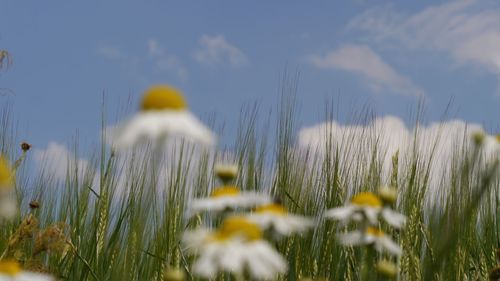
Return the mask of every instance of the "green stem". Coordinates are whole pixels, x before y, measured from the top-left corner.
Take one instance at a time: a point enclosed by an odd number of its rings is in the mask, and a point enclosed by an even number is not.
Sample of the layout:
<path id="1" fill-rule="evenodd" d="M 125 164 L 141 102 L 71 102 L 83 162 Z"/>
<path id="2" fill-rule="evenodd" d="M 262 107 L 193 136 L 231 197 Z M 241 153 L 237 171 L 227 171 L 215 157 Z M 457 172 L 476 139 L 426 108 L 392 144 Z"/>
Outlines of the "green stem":
<path id="1" fill-rule="evenodd" d="M 372 280 L 373 274 L 375 272 L 374 267 L 376 255 L 375 251 L 372 246 L 368 246 L 365 251 L 364 260 L 362 264 L 361 273 L 362 273 L 361 278 L 362 281 L 367 281 Z"/>

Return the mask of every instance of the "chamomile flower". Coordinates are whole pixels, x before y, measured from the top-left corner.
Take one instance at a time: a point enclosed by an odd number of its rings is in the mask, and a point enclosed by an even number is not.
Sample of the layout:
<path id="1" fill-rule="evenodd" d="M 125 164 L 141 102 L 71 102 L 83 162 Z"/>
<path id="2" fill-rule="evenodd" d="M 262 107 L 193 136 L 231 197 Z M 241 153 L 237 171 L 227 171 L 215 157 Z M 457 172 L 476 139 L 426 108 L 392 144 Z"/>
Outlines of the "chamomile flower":
<path id="1" fill-rule="evenodd" d="M 3 156 L 0 156 L 0 221 L 3 219 L 12 219 L 16 215 L 17 211 L 17 205 L 14 194 L 14 173 L 7 161 Z"/>
<path id="2" fill-rule="evenodd" d="M 404 225 L 406 218 L 405 216 L 394 211 L 388 207 L 384 207 L 383 202 L 380 197 L 370 192 L 361 192 L 353 197 L 347 206 L 330 209 L 325 212 L 325 216 L 328 218 L 341 221 L 345 224 L 351 221 L 356 221 L 358 222 L 366 220 L 373 225 L 377 225 L 379 214 L 388 223 L 394 227 L 400 228 Z"/>
<path id="3" fill-rule="evenodd" d="M 214 278 L 218 272 L 229 272 L 237 276 L 243 276 L 246 271 L 255 279 L 271 279 L 275 278 L 277 274 L 285 273 L 287 269 L 287 265 L 285 260 L 269 243 L 262 239 L 262 231 L 260 227 L 243 217 L 230 217 L 225 219 L 219 229 L 213 232 L 204 229 L 185 233 L 183 241 L 189 252 L 199 255 L 192 268 L 195 275 L 205 278 Z"/>
<path id="4" fill-rule="evenodd" d="M 380 229 L 372 227 L 368 227 L 365 231 L 354 231 L 343 234 L 337 234 L 337 238 L 339 239 L 342 244 L 350 246 L 365 245 L 372 245 L 377 251 L 382 252 L 386 251 L 391 254 L 399 256 L 403 253 L 399 245 L 396 243 Z"/>
<path id="5" fill-rule="evenodd" d="M 326 217 L 346 223 L 352 220 L 357 221 L 368 220 L 372 224 L 376 224 L 378 219 L 378 215 L 383 206 L 383 204 L 379 197 L 374 194 L 370 192 L 362 192 L 352 197 L 350 204 L 343 207 L 339 207 L 327 210 L 325 214 Z"/>
<path id="6" fill-rule="evenodd" d="M 249 208 L 257 205 L 270 203 L 272 200 L 269 196 L 253 192 L 243 192 L 237 187 L 228 185 L 219 187 L 214 190 L 209 197 L 194 200 L 191 205 L 191 211 L 195 213 L 202 211 L 223 211 L 229 208 L 231 209 L 242 208 Z"/>
<path id="7" fill-rule="evenodd" d="M 166 138 L 173 136 L 179 136 L 190 141 L 211 145 L 215 143 L 215 135 L 192 114 L 188 109 L 187 104 L 181 92 L 173 87 L 165 85 L 156 85 L 147 90 L 144 94 L 141 107 L 141 111 L 126 122 L 110 129 L 110 140 L 115 147 L 119 149 L 127 148 L 143 141 L 163 142 Z"/>
<path id="8" fill-rule="evenodd" d="M 0 261 L 0 281 L 52 281 L 54 280 L 51 276 L 43 274 L 35 273 L 31 272 L 23 271 L 19 263 L 11 261 Z"/>
<path id="9" fill-rule="evenodd" d="M 280 235 L 287 236 L 293 233 L 301 233 L 314 226 L 314 220 L 302 216 L 289 214 L 283 206 L 279 204 L 274 203 L 257 207 L 254 212 L 246 216 L 247 219 L 257 224 L 264 229 L 271 229 Z"/>

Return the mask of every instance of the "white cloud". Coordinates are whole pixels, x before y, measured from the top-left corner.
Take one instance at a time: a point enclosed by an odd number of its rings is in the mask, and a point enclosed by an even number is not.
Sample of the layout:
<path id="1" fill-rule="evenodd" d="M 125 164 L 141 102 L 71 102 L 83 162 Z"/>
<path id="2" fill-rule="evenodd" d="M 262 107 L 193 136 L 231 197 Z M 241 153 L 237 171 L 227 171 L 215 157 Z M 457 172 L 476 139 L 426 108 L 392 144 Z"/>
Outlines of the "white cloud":
<path id="1" fill-rule="evenodd" d="M 228 63 L 233 66 L 240 66 L 248 64 L 248 58 L 240 49 L 226 41 L 226 39 L 221 35 L 211 36 L 207 35 L 203 35 L 200 39 L 201 49 L 194 51 L 193 58 L 199 63 L 208 65 L 213 66 L 219 65 L 224 63 Z"/>
<path id="2" fill-rule="evenodd" d="M 121 65 L 125 69 L 130 72 L 130 75 L 137 79 L 140 76 L 144 73 L 143 68 L 152 69 L 157 72 L 166 72 L 174 75 L 184 81 L 188 79 L 188 71 L 179 57 L 171 54 L 168 54 L 155 38 L 147 41 L 147 53 L 140 55 L 136 55 L 130 54 L 123 50 L 117 47 L 109 45 L 100 45 L 96 50 L 97 54 L 106 59 L 115 61 Z M 147 78 L 145 77 L 140 80 L 147 80 Z"/>
<path id="3" fill-rule="evenodd" d="M 398 73 L 377 54 L 373 50 L 366 46 L 362 45 L 346 45 L 338 49 L 330 52 L 324 56 L 320 56 L 314 55 L 309 58 L 310 63 L 318 68 L 335 69 L 351 72 L 360 76 L 366 80 L 370 89 L 377 93 L 386 92 L 403 95 L 414 96 L 422 96 L 423 92 L 409 79 Z"/>
<path id="4" fill-rule="evenodd" d="M 469 0 L 458 0 L 439 5 L 432 6 L 412 15 L 405 15 L 396 11 L 390 6 L 381 7 L 369 10 L 353 20 L 349 25 L 351 29 L 367 31 L 370 35 L 371 39 L 387 46 L 403 46 L 411 50 L 417 49 L 444 52 L 459 65 L 476 65 L 500 76 L 500 6 L 493 2 Z"/>
<path id="5" fill-rule="evenodd" d="M 74 171 L 77 166 L 78 170 L 78 177 L 82 179 L 86 172 L 92 167 L 88 160 L 82 159 L 76 159 L 75 154 L 69 151 L 64 145 L 54 142 L 50 142 L 45 150 L 38 149 L 34 151 L 34 155 L 38 170 L 49 176 L 53 176 L 55 180 L 64 181 L 69 173 L 70 175 L 74 175 Z"/>
<path id="6" fill-rule="evenodd" d="M 156 69 L 162 71 L 167 71 L 175 73 L 180 79 L 185 80 L 188 78 L 188 71 L 186 67 L 182 63 L 180 59 L 176 55 L 167 54 L 162 47 L 161 47 L 156 39 L 151 39 L 147 41 L 148 47 L 148 52 L 149 56 L 154 62 Z"/>
<path id="7" fill-rule="evenodd" d="M 113 46 L 101 45 L 96 50 L 98 54 L 106 58 L 111 60 L 115 60 L 120 59 L 124 57 L 124 55 L 121 50 Z"/>
<path id="8" fill-rule="evenodd" d="M 158 44 L 157 40 L 153 39 L 149 39 L 147 43 L 148 47 L 148 52 L 150 56 L 155 56 L 153 57 L 161 56 L 159 57 L 164 56 L 164 51 Z"/>
<path id="9" fill-rule="evenodd" d="M 377 156 L 376 160 L 380 163 L 384 184 L 389 184 L 392 165 L 392 156 L 399 151 L 399 160 L 400 174 L 412 157 L 415 148 L 421 160 L 430 159 L 431 153 L 433 157 L 429 188 L 431 194 L 439 188 L 442 180 L 448 183 L 452 174 L 449 173 L 453 159 L 462 147 L 470 145 L 471 135 L 477 132 L 485 132 L 480 124 L 468 124 L 460 120 L 455 120 L 439 123 L 432 123 L 427 126 L 420 125 L 412 129 L 408 129 L 402 120 L 396 117 L 389 116 L 378 118 L 366 125 L 342 125 L 336 122 L 327 122 L 301 129 L 299 133 L 298 144 L 301 148 L 313 149 L 321 155 L 327 151 L 327 141 L 333 142 L 332 150 L 338 151 L 343 171 L 349 171 L 350 167 L 354 167 L 350 170 L 368 169 L 375 151 Z M 485 141 L 484 150 L 485 159 L 499 153 L 500 146 L 492 136 L 488 136 Z M 351 180 L 355 181 L 360 175 L 345 175 Z M 377 141 L 376 152 L 374 145 Z M 432 152 L 435 144 L 435 152 Z"/>

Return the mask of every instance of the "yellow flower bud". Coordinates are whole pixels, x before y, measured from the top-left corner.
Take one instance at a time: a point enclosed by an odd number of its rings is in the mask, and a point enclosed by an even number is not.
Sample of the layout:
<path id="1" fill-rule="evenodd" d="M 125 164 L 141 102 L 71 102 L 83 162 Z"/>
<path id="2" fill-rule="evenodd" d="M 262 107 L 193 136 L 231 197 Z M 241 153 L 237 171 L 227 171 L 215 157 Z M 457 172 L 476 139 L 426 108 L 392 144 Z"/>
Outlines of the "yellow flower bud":
<path id="1" fill-rule="evenodd" d="M 186 280 L 186 277 L 184 271 L 180 269 L 167 268 L 164 273 L 164 281 L 182 281 Z"/>
<path id="2" fill-rule="evenodd" d="M 384 276 L 388 278 L 393 279 L 397 276 L 398 270 L 397 266 L 392 262 L 385 260 L 380 260 L 382 261 L 378 261 L 376 266 L 377 272 Z"/>
<path id="3" fill-rule="evenodd" d="M 395 203 L 397 200 L 397 191 L 395 188 L 386 186 L 383 186 L 379 188 L 378 193 L 379 197 L 386 203 L 391 204 Z"/>

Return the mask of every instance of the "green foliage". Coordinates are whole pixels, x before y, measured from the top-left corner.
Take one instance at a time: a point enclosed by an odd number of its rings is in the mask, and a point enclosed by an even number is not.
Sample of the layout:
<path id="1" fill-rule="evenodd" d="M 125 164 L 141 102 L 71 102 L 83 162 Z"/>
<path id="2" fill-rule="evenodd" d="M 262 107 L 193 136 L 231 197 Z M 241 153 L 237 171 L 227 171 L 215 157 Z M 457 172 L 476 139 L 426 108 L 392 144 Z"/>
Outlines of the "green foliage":
<path id="1" fill-rule="evenodd" d="M 215 184 L 212 169 L 215 157 L 209 152 L 184 143 L 178 143 L 171 151 L 160 151 L 155 147 L 138 149 L 126 154 L 117 154 L 103 146 L 89 157 L 91 165 L 80 168 L 77 161 L 67 160 L 68 171 L 64 181 L 58 181 L 45 171 L 30 179 L 24 163 L 20 163 L 16 187 L 22 213 L 14 222 L 3 224 L 0 230 L 0 251 L 13 252 L 10 242 L 28 217 L 36 218 L 41 230 L 61 221 L 66 226 L 69 249 L 63 254 L 46 251 L 37 254 L 43 269 L 63 280 L 162 280 L 167 268 L 184 268 L 189 279 L 195 279 L 189 270 L 192 258 L 185 256 L 180 243 L 183 231 L 206 222 L 203 217 L 188 218 L 185 213 L 189 198 L 205 196 Z M 341 145 L 334 141 L 331 132 L 325 132 L 324 146 L 320 150 L 297 149 L 295 142 L 296 128 L 295 80 L 286 78 L 283 83 L 282 101 L 278 111 L 275 142 L 270 146 L 268 118 L 260 119 L 257 106 L 243 110 L 234 148 L 235 158 L 242 169 L 236 184 L 247 190 L 264 190 L 280 197 L 290 212 L 318 217 L 318 226 L 307 234 L 291 236 L 277 244 L 278 249 L 289 261 L 289 273 L 280 280 L 361 280 L 365 249 L 339 246 L 334 235 L 343 229 L 337 223 L 322 219 L 321 215 L 325 209 L 343 205 L 355 193 L 362 191 L 375 191 L 382 182 L 381 161 L 383 153 L 375 133 L 368 129 L 364 132 L 362 145 L 369 148 L 370 155 L 360 153 L 367 150 L 356 146 L 350 134 Z M 398 189 L 399 198 L 396 209 L 408 217 L 407 226 L 400 231 L 392 233 L 403 249 L 403 256 L 397 262 L 399 267 L 398 280 L 487 280 L 490 269 L 496 266 L 495 251 L 500 245 L 498 159 L 484 160 L 478 145 L 471 152 L 463 142 L 455 147 L 455 159 L 451 162 L 435 194 L 428 194 L 429 179 L 433 166 L 432 156 L 424 159 L 413 146 L 392 156 L 390 183 Z M 0 115 L 0 150 L 14 160 L 18 157 L 16 139 L 9 112 L 7 108 Z M 40 202 L 40 209 L 30 210 L 27 205 L 33 198 Z M 429 204 L 429 196 L 438 199 L 439 204 Z M 369 280 L 386 280 L 374 273 Z M 29 237 L 21 249 L 31 248 Z M 403 152 L 412 156 L 403 160 L 399 157 Z M 12 256 L 27 264 L 25 258 Z M 328 109 L 327 117 L 332 119 L 332 112 Z M 74 155 L 78 155 L 75 144 Z"/>

